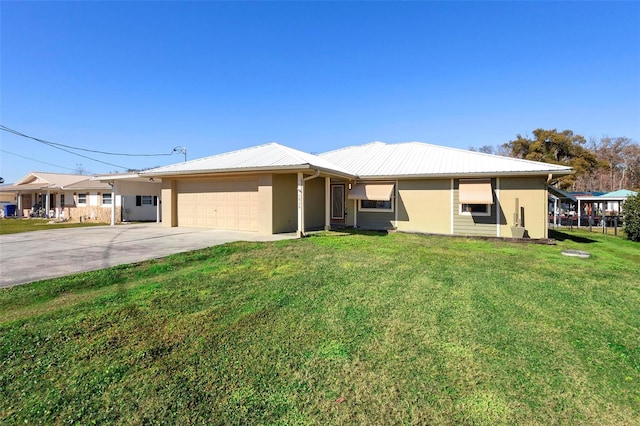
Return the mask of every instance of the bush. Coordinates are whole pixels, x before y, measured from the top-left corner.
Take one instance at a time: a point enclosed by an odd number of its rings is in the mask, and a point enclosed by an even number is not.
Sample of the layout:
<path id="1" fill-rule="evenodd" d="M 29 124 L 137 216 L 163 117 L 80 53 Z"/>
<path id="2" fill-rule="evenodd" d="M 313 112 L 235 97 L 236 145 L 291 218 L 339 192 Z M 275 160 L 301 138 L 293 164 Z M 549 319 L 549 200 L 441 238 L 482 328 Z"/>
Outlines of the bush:
<path id="1" fill-rule="evenodd" d="M 627 199 L 624 204 L 624 229 L 629 240 L 640 242 L 640 193 Z"/>

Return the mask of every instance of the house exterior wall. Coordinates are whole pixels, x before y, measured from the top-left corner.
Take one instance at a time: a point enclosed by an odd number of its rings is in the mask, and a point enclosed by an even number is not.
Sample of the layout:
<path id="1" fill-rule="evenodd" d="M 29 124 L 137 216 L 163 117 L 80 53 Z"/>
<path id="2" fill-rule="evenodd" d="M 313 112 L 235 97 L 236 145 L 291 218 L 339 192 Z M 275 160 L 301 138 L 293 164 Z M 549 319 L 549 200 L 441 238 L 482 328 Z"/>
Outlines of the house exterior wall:
<path id="1" fill-rule="evenodd" d="M 254 230 L 262 234 L 267 234 L 289 232 L 295 232 L 297 228 L 297 178 L 295 174 L 261 174 L 202 179 L 163 179 L 161 195 L 163 201 L 161 206 L 163 226 L 178 226 L 183 223 L 192 223 L 193 219 L 184 217 L 188 212 L 178 206 L 181 188 L 195 181 L 210 183 L 212 187 L 226 182 L 231 183 L 241 180 L 257 180 L 257 192 L 249 194 L 245 191 L 230 191 L 225 195 L 232 198 L 237 197 L 239 210 L 246 208 L 257 209 L 257 223 L 246 229 Z M 225 224 L 214 222 L 198 225 L 224 229 L 235 229 L 234 226 L 222 226 Z M 203 201 L 209 196 L 206 189 L 202 189 L 200 193 Z M 215 203 L 212 198 L 209 208 L 216 210 Z M 247 212 L 238 211 L 239 215 Z"/>
<path id="2" fill-rule="evenodd" d="M 249 231 L 258 231 L 259 213 L 259 202 L 258 175 L 244 175 L 233 177 L 222 177 L 181 179 L 177 183 L 177 218 L 179 226 L 207 227 L 217 229 L 227 229 Z"/>
<path id="3" fill-rule="evenodd" d="M 174 227 L 178 226 L 177 207 L 177 179 L 162 179 L 161 199 L 165 201 L 161 204 L 162 220 L 162 226 L 169 227 Z"/>
<path id="4" fill-rule="evenodd" d="M 273 224 L 271 233 L 278 233 L 295 232 L 297 229 L 297 174 L 274 174 L 272 178 L 272 189 L 273 193 L 272 208 L 273 213 L 272 222 Z"/>
<path id="5" fill-rule="evenodd" d="M 304 210 L 305 218 L 304 222 L 305 226 L 305 231 L 324 229 L 325 223 L 325 179 L 318 177 L 305 182 L 305 203 Z"/>
<path id="6" fill-rule="evenodd" d="M 451 233 L 451 212 L 448 207 L 451 203 L 451 179 L 421 179 L 419 180 L 404 180 L 398 181 L 398 200 L 397 204 L 398 212 L 397 230 L 408 231 L 447 234 Z"/>
<path id="7" fill-rule="evenodd" d="M 64 192 L 65 197 L 64 207 L 60 206 L 62 210 L 62 216 L 67 219 L 73 221 L 93 221 L 109 223 L 111 219 L 112 204 L 102 204 L 102 192 L 83 191 L 82 190 L 75 192 Z M 121 197 L 117 195 L 114 201 L 116 209 L 116 219 L 120 218 Z M 78 200 L 79 194 L 87 194 L 86 199 L 86 203 L 80 204 Z M 56 204 L 60 203 L 60 198 L 58 193 L 57 196 Z"/>
<path id="8" fill-rule="evenodd" d="M 259 210 L 258 231 L 260 234 L 267 235 L 274 233 L 274 222 L 273 224 L 274 213 L 272 208 L 273 202 L 273 175 L 269 174 L 259 175 L 258 181 L 259 203 Z"/>
<path id="9" fill-rule="evenodd" d="M 512 237 L 511 225 L 514 225 L 514 215 L 516 212 L 516 198 L 518 199 L 519 205 L 524 214 L 523 220 L 525 228 L 531 238 L 547 238 L 548 234 L 548 199 L 546 178 L 539 176 L 535 177 L 507 177 L 499 179 L 499 186 L 500 206 L 502 211 L 502 215 L 500 223 L 500 236 Z"/>
<path id="10" fill-rule="evenodd" d="M 102 204 L 102 192 L 98 191 L 81 191 L 63 191 L 51 192 L 49 195 L 50 202 L 48 216 L 52 218 L 64 219 L 75 222 L 88 220 L 109 223 L 111 219 L 111 204 Z M 21 212 L 23 217 L 30 217 L 34 206 L 40 202 L 45 209 L 47 193 L 21 193 Z M 121 201 L 121 196 L 116 196 L 114 201 L 116 208 L 116 218 L 120 219 Z M 81 204 L 79 202 L 79 194 L 86 194 L 86 202 Z M 64 202 L 62 199 L 64 195 Z"/>
<path id="11" fill-rule="evenodd" d="M 496 179 L 491 179 L 491 184 L 494 204 L 490 205 L 490 215 L 486 216 L 463 214 L 460 209 L 459 188 L 459 179 L 454 179 L 454 187 L 452 212 L 453 222 L 453 233 L 457 235 L 492 236 L 498 236 L 497 221 L 497 216 L 499 208 L 496 196 Z"/>
<path id="12" fill-rule="evenodd" d="M 17 195 L 14 193 L 0 193 L 0 203 L 10 203 L 8 204 L 15 203 L 17 200 Z"/>

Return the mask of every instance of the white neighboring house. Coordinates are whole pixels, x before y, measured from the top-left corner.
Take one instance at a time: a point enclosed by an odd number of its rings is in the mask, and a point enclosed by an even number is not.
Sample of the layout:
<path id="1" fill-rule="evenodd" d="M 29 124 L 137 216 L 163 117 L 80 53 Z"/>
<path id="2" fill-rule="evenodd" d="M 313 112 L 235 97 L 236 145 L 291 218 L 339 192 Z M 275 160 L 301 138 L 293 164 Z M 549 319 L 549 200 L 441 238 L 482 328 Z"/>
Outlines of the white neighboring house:
<path id="1" fill-rule="evenodd" d="M 144 221 L 161 221 L 161 190 L 162 180 L 152 178 L 142 177 L 137 173 L 123 173 L 119 174 L 99 175 L 91 179 L 97 183 L 109 185 L 117 199 L 120 200 L 119 210 L 115 212 L 115 218 L 112 218 L 111 223 L 119 222 Z"/>
<path id="2" fill-rule="evenodd" d="M 153 208 L 154 203 L 159 204 L 158 199 L 160 195 L 160 183 L 151 182 L 146 179 L 133 180 L 125 185 L 113 183 L 123 174 L 106 175 L 102 177 L 110 176 L 111 180 L 103 181 L 84 175 L 66 174 L 42 172 L 31 172 L 14 184 L 0 186 L 0 193 L 13 199 L 16 205 L 16 217 L 42 217 L 75 221 L 120 222 L 128 220 L 143 221 L 160 221 L 159 208 Z M 130 192 L 135 192 L 129 197 L 115 191 L 119 187 L 123 187 Z M 136 202 L 136 196 L 140 198 L 139 207 Z M 130 210 L 125 218 L 126 210 Z M 132 174 L 125 174 L 131 178 Z"/>

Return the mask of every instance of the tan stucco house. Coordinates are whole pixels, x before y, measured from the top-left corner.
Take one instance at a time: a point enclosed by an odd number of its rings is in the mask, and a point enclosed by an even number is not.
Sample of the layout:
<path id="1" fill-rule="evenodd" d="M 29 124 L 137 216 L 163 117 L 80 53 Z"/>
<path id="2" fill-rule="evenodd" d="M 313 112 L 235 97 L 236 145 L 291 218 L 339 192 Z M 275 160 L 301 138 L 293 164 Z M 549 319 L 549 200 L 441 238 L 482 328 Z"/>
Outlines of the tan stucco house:
<path id="1" fill-rule="evenodd" d="M 157 168 L 142 172 L 136 178 L 162 181 L 162 221 L 165 226 L 189 226 L 252 231 L 265 234 L 295 232 L 301 235 L 310 230 L 349 227 L 368 229 L 394 229 L 406 231 L 458 235 L 472 235 L 506 237 L 518 236 L 523 229 L 532 238 L 546 238 L 548 229 L 548 185 L 558 177 L 573 172 L 569 167 L 498 156 L 416 142 L 392 144 L 374 142 L 315 155 L 309 154 L 275 143 L 267 144 Z"/>

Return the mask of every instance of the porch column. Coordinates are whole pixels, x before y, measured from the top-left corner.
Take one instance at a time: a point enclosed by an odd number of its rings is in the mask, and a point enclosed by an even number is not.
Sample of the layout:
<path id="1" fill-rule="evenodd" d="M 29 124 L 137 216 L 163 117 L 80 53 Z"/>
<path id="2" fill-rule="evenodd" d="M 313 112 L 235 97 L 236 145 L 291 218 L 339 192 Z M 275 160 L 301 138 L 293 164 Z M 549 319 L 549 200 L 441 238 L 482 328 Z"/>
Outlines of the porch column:
<path id="1" fill-rule="evenodd" d="M 577 226 L 578 230 L 580 228 L 581 216 L 581 201 L 582 200 L 578 199 L 578 205 L 577 212 L 576 212 L 578 216 Z"/>
<path id="2" fill-rule="evenodd" d="M 110 226 L 115 226 L 116 218 L 115 219 L 116 205 L 116 192 L 115 183 L 113 182 L 108 182 L 111 187 L 111 210 L 110 214 L 111 218 Z"/>
<path id="3" fill-rule="evenodd" d="M 47 190 L 46 195 L 45 208 L 45 214 L 47 218 L 49 218 L 50 208 L 51 208 L 50 203 L 50 192 L 51 191 Z"/>
<path id="4" fill-rule="evenodd" d="M 155 197 L 157 201 L 156 204 L 156 223 L 160 223 L 161 221 L 161 196 L 159 195 Z"/>
<path id="5" fill-rule="evenodd" d="M 300 238 L 304 236 L 304 188 L 303 173 L 298 171 L 297 178 L 297 193 L 298 205 L 297 209 L 298 217 L 298 224 L 297 237 Z"/>
<path id="6" fill-rule="evenodd" d="M 358 200 L 356 199 L 354 199 L 354 205 L 353 218 L 354 216 L 353 225 L 354 229 L 357 229 L 357 220 L 358 204 Z"/>
<path id="7" fill-rule="evenodd" d="M 23 193 L 19 192 L 17 194 L 17 209 L 16 214 L 18 217 L 22 217 L 23 216 L 22 207 L 22 194 Z"/>
<path id="8" fill-rule="evenodd" d="M 325 177 L 325 230 L 327 231 L 331 229 L 330 223 L 331 213 L 331 196 L 330 189 L 331 191 L 330 181 L 330 177 Z"/>

